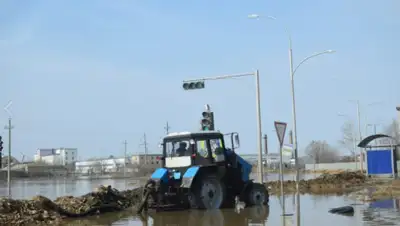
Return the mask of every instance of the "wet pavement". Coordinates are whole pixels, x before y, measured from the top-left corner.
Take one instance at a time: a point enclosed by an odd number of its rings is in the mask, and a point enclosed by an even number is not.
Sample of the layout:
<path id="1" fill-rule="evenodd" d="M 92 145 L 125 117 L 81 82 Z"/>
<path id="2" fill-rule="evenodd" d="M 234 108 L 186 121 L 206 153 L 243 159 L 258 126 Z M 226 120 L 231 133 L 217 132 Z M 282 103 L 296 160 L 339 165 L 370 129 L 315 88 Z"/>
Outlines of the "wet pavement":
<path id="1" fill-rule="evenodd" d="M 168 212 L 153 214 L 142 217 L 137 216 L 131 211 L 127 211 L 120 213 L 114 213 L 66 222 L 66 225 L 141 225 L 157 226 L 216 225 L 268 225 L 277 226 L 282 225 L 282 215 L 281 205 L 278 197 L 271 196 L 270 201 L 270 208 L 249 208 L 242 210 L 228 209 L 213 211 L 196 211 Z M 362 225 L 366 226 L 385 225 L 400 225 L 399 200 L 386 200 L 369 204 L 356 203 L 355 207 L 355 215 L 351 217 L 336 215 L 328 213 L 328 209 L 353 204 L 356 202 L 344 196 L 323 196 L 301 195 L 301 209 L 302 225 L 347 226 L 353 226 Z M 12 196 L 17 199 L 30 198 L 36 195 L 43 195 L 52 199 L 60 196 L 69 195 L 78 196 L 92 191 L 100 185 L 110 185 L 120 190 L 131 188 L 138 186 L 138 180 L 116 180 L 109 179 L 105 180 L 15 180 L 12 184 Z M 286 209 L 286 214 L 294 214 L 294 195 L 289 195 L 285 197 Z M 286 217 L 286 226 L 296 225 L 294 219 L 295 215 Z M 0 189 L 0 196 L 7 196 L 7 186 L 2 182 Z M 304 179 L 314 178 L 314 175 L 304 175 Z M 286 175 L 286 179 L 293 179 L 293 175 Z M 270 180 L 278 175 L 269 175 Z"/>

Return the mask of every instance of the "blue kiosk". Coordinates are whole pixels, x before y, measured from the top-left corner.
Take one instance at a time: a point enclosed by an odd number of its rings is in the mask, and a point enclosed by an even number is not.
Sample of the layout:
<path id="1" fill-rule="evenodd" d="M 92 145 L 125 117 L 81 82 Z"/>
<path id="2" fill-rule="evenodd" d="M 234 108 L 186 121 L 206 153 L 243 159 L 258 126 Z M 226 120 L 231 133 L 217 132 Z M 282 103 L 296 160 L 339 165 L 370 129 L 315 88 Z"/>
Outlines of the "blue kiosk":
<path id="1" fill-rule="evenodd" d="M 400 159 L 400 153 L 397 153 L 398 145 L 394 138 L 390 136 L 383 134 L 377 134 L 366 137 L 357 146 L 365 149 L 365 158 L 366 170 L 367 176 L 376 176 L 391 177 L 395 178 L 397 174 L 397 160 Z M 378 145 L 370 145 L 370 143 L 376 139 L 380 139 L 386 141 Z"/>

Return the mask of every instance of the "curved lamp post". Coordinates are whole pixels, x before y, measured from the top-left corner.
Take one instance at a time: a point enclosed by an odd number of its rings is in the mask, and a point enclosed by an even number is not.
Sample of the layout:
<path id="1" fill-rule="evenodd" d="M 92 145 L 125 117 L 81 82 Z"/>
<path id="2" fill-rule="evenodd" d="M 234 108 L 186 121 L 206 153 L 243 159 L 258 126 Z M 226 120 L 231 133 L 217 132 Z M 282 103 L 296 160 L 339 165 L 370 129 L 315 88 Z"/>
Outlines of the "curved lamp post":
<path id="1" fill-rule="evenodd" d="M 297 226 L 300 226 L 300 206 L 299 183 L 299 168 L 298 155 L 297 134 L 296 111 L 295 99 L 294 78 L 295 73 L 301 65 L 310 59 L 322 55 L 336 52 L 333 50 L 327 50 L 313 54 L 305 58 L 295 67 L 293 67 L 292 44 L 292 40 L 291 35 L 288 29 L 284 27 L 289 39 L 289 56 L 290 72 L 291 84 L 292 106 L 293 128 L 293 146 L 296 169 L 296 194 L 297 192 L 296 201 L 296 208 Z M 259 19 L 262 17 L 257 14 L 250 14 L 247 18 L 254 19 Z M 267 16 L 268 19 L 276 20 L 276 18 L 272 16 Z"/>

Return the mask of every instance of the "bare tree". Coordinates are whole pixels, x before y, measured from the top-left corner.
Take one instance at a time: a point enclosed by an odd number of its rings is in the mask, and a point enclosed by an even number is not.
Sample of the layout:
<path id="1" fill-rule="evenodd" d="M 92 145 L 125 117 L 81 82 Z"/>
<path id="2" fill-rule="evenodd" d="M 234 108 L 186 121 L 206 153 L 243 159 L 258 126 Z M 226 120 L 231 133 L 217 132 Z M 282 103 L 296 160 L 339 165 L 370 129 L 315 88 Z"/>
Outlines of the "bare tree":
<path id="1" fill-rule="evenodd" d="M 354 158 L 356 151 L 356 140 L 355 126 L 353 122 L 349 121 L 346 121 L 341 128 L 342 134 L 342 139 L 337 142 L 342 146 L 340 147 L 342 147 L 349 151 Z"/>
<path id="2" fill-rule="evenodd" d="M 400 126 L 398 121 L 394 119 L 393 119 L 392 123 L 384 129 L 385 133 L 386 134 L 393 137 L 396 141 L 398 144 L 400 141 L 400 130 L 399 126 Z"/>
<path id="3" fill-rule="evenodd" d="M 313 141 L 307 146 L 306 150 L 306 154 L 313 159 L 315 164 L 322 163 L 332 163 L 338 161 L 339 157 L 338 151 L 334 148 L 329 145 L 326 141 Z"/>

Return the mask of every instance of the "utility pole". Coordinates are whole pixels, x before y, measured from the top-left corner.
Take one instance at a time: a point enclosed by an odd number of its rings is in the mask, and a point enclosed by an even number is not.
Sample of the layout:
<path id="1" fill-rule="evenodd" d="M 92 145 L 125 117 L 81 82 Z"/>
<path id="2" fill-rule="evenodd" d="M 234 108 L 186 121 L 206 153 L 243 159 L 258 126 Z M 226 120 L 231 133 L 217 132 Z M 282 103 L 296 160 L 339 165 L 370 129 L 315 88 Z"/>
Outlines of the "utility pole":
<path id="1" fill-rule="evenodd" d="M 12 104 L 12 101 L 9 101 L 9 102 L 4 108 L 5 111 L 9 114 L 8 125 L 4 127 L 8 132 L 9 137 L 8 142 L 8 153 L 7 176 L 8 194 L 10 200 L 12 196 L 11 195 L 11 140 L 12 142 L 11 135 L 11 130 L 14 128 L 12 124 L 12 120 L 11 113 L 9 109 L 9 108 Z"/>
<path id="2" fill-rule="evenodd" d="M 144 133 L 143 138 L 143 143 L 140 144 L 140 146 L 144 146 L 145 154 L 145 163 L 147 166 L 147 161 L 148 149 L 148 145 L 146 135 L 146 133 Z"/>
<path id="3" fill-rule="evenodd" d="M 360 105 L 358 100 L 356 101 L 357 107 L 357 116 L 358 126 L 359 138 L 359 142 L 363 141 L 362 140 L 361 126 L 360 111 Z M 360 165 L 361 171 L 362 173 L 364 169 L 363 165 L 363 161 L 364 161 L 362 148 L 359 148 L 360 152 L 359 150 L 360 156 Z"/>
<path id="4" fill-rule="evenodd" d="M 123 171 L 124 169 L 123 174 L 125 179 L 126 176 L 126 169 L 127 155 L 127 142 L 126 140 L 123 142 L 124 146 L 124 167 Z"/>
<path id="5" fill-rule="evenodd" d="M 169 134 L 169 130 L 171 127 L 170 128 L 169 124 L 167 120 L 166 125 L 164 128 L 167 135 Z"/>

